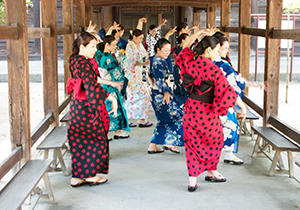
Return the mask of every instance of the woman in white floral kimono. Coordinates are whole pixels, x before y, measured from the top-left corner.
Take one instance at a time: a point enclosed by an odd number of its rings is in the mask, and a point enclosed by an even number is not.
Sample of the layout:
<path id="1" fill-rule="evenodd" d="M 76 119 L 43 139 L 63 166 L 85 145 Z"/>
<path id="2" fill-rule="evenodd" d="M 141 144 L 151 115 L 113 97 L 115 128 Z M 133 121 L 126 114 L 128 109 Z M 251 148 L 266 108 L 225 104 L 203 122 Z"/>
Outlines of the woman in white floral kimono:
<path id="1" fill-rule="evenodd" d="M 143 66 L 148 66 L 150 62 L 149 62 L 147 53 L 145 49 L 141 43 L 142 43 L 144 36 L 141 30 L 135 29 L 134 31 L 130 31 L 130 40 L 127 45 L 125 54 L 127 59 L 126 62 L 126 70 L 125 74 L 128 80 L 127 95 L 127 99 L 125 103 L 125 108 L 127 113 L 128 119 L 137 119 L 138 121 L 139 127 L 147 127 L 152 126 L 152 123 L 148 122 L 147 119 L 150 113 L 151 102 L 150 95 L 146 86 L 142 80 L 142 74 Z M 134 125 L 131 123 L 131 128 Z"/>

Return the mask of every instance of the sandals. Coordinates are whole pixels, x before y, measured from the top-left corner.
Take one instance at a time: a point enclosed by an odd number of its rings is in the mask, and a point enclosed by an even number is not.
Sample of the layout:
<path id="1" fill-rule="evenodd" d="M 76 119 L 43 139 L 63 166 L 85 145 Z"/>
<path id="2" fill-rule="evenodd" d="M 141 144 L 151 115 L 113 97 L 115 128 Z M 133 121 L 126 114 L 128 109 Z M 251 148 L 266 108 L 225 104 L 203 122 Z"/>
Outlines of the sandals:
<path id="1" fill-rule="evenodd" d="M 220 178 L 215 177 L 217 176 L 205 176 L 205 180 L 207 181 L 214 182 L 226 182 L 227 181 L 225 177 L 223 177 L 220 175 L 219 176 Z"/>
<path id="2" fill-rule="evenodd" d="M 244 163 L 242 159 L 241 161 L 241 159 L 236 157 L 237 158 L 229 159 L 224 159 L 224 162 L 227 163 L 231 164 L 231 163 L 235 165 L 240 165 Z"/>
<path id="3" fill-rule="evenodd" d="M 120 139 L 118 138 L 123 139 L 128 138 L 131 136 L 125 133 L 123 133 L 119 135 L 114 135 L 114 139 Z"/>
<path id="4" fill-rule="evenodd" d="M 180 151 L 178 150 L 173 146 L 167 147 L 168 146 L 163 146 L 164 151 L 165 150 L 169 150 L 174 153 L 179 154 L 180 154 Z"/>
<path id="5" fill-rule="evenodd" d="M 99 177 L 99 179 L 93 182 L 94 181 L 87 181 L 85 182 L 91 186 L 94 186 L 106 183 L 108 180 L 107 178 Z"/>
<path id="6" fill-rule="evenodd" d="M 87 183 L 86 182 L 84 179 L 83 181 L 79 182 L 78 183 L 74 185 L 70 184 L 72 186 L 70 187 L 75 187 L 82 186 Z"/>
<path id="7" fill-rule="evenodd" d="M 188 184 L 188 190 L 189 192 L 193 192 L 197 190 L 198 186 L 198 184 L 197 182 L 195 186 L 190 186 L 190 184 Z"/>
<path id="8" fill-rule="evenodd" d="M 129 127 L 136 127 L 137 125 L 133 123 L 129 123 Z"/>
<path id="9" fill-rule="evenodd" d="M 165 151 L 163 150 L 158 150 L 158 148 L 156 148 L 156 149 L 152 151 L 148 150 L 148 154 L 152 154 L 161 153 Z"/>
<path id="10" fill-rule="evenodd" d="M 139 127 L 149 127 L 153 125 L 152 123 L 148 122 L 144 123 L 146 124 L 139 124 Z"/>

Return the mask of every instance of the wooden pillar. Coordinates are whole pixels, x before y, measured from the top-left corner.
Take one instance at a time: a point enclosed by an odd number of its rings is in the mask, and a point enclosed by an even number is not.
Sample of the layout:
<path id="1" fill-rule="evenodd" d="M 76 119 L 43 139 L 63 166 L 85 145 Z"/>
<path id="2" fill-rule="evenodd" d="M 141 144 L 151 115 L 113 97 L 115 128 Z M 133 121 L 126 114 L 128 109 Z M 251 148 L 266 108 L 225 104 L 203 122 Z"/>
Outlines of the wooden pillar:
<path id="1" fill-rule="evenodd" d="M 112 14 L 113 12 L 112 7 L 103 7 L 101 11 L 102 17 L 102 28 L 110 27 L 112 25 L 113 21 L 113 14 Z"/>
<path id="2" fill-rule="evenodd" d="M 70 27 L 71 31 L 70 30 L 70 34 L 67 34 L 63 35 L 63 42 L 64 62 L 64 86 L 65 87 L 66 84 L 69 77 L 70 77 L 69 68 L 69 58 L 72 53 L 72 45 L 74 41 L 74 35 L 73 31 L 74 25 L 74 1 L 72 0 L 62 0 L 63 21 L 63 26 L 66 27 Z M 64 89 L 65 95 L 66 96 L 68 95 L 67 92 L 66 88 L 64 88 Z"/>
<path id="3" fill-rule="evenodd" d="M 195 10 L 194 8 L 193 17 L 193 24 L 196 25 L 199 23 L 201 23 L 201 11 L 199 10 Z M 195 29 L 194 28 L 194 33 L 195 33 L 199 30 L 201 26 L 199 28 Z"/>
<path id="4" fill-rule="evenodd" d="M 229 27 L 230 25 L 230 17 L 231 9 L 230 11 L 231 7 L 230 8 L 231 4 L 231 0 L 222 0 L 221 5 L 221 30 L 222 28 L 223 27 L 227 27 L 225 26 Z M 229 33 L 224 33 L 226 37 L 229 41 L 230 44 L 230 38 Z"/>
<path id="5" fill-rule="evenodd" d="M 32 1 L 34 6 L 33 7 L 33 17 L 34 27 L 40 27 L 40 0 L 34 0 Z M 35 44 L 35 51 L 39 56 L 41 53 L 41 39 L 39 38 L 34 40 Z"/>
<path id="6" fill-rule="evenodd" d="M 273 115 L 277 116 L 278 112 L 278 100 L 279 90 L 280 68 L 280 55 L 281 51 L 280 44 L 281 39 L 271 39 L 269 35 L 273 28 L 281 29 L 282 11 L 282 0 L 268 0 L 267 3 L 266 31 L 265 38 L 266 38 L 265 53 L 265 64 L 264 79 L 267 83 L 267 91 L 264 92 L 263 120 L 263 125 L 265 126 L 269 116 Z"/>
<path id="7" fill-rule="evenodd" d="M 29 80 L 28 34 L 26 5 L 26 0 L 17 0 L 13 1 L 5 1 L 6 21 L 6 26 L 16 26 L 18 29 L 18 40 L 6 40 L 7 52 L 8 76 L 9 98 L 9 109 L 10 131 L 11 146 L 12 150 L 17 146 L 22 145 L 23 159 L 25 161 L 29 160 L 31 155 L 30 114 Z"/>
<path id="8" fill-rule="evenodd" d="M 87 26 L 89 25 L 89 21 L 92 20 L 93 22 L 93 8 L 92 4 L 86 4 L 85 7 L 85 25 Z"/>
<path id="9" fill-rule="evenodd" d="M 239 31 L 238 60 L 238 68 L 239 72 L 243 75 L 243 77 L 249 80 L 250 59 L 250 36 L 248 35 L 243 35 L 241 32 L 242 27 L 250 27 L 251 25 L 251 0 L 244 0 L 239 2 Z M 245 90 L 245 94 L 247 95 L 249 90 Z"/>
<path id="10" fill-rule="evenodd" d="M 192 7 L 184 6 L 185 7 L 181 7 L 181 19 L 182 21 L 180 22 L 184 22 L 187 23 L 189 27 L 192 27 L 193 25 L 193 9 Z"/>
<path id="11" fill-rule="evenodd" d="M 81 27 L 84 31 L 85 29 L 85 5 L 84 0 L 75 0 L 76 8 L 76 27 Z"/>
<path id="12" fill-rule="evenodd" d="M 208 4 L 207 7 L 207 28 L 208 26 L 208 25 L 213 26 L 213 25 L 216 26 L 216 5 L 214 4 Z"/>
<path id="13" fill-rule="evenodd" d="M 51 32 L 51 37 L 45 38 L 42 39 L 42 49 L 43 55 L 42 59 L 43 63 L 43 76 L 44 108 L 44 112 L 45 116 L 52 112 L 54 116 L 53 126 L 58 125 L 58 69 L 57 46 L 57 9 L 56 0 L 41 0 L 42 25 L 42 27 L 49 27 Z"/>

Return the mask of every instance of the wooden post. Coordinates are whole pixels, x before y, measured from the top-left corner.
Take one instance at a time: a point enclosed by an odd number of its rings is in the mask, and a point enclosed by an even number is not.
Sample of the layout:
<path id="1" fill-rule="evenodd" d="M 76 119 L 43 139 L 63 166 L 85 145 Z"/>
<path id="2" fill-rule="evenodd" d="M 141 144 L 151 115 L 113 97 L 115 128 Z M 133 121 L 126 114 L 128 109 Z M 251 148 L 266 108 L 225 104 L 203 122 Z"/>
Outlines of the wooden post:
<path id="1" fill-rule="evenodd" d="M 63 37 L 63 41 L 64 61 L 64 86 L 65 87 L 66 84 L 69 77 L 70 77 L 69 68 L 69 58 L 72 53 L 72 45 L 74 41 L 74 35 L 73 31 L 74 23 L 74 1 L 72 0 L 62 0 L 63 21 L 63 25 L 64 27 L 68 27 L 68 25 L 71 29 L 71 33 L 69 34 L 65 34 Z M 65 91 L 65 96 L 68 96 L 66 88 L 64 88 Z"/>
<path id="2" fill-rule="evenodd" d="M 49 27 L 51 31 L 51 37 L 42 39 L 42 44 L 43 58 L 42 56 L 43 64 L 43 76 L 44 108 L 44 112 L 45 116 L 50 113 L 53 113 L 54 119 L 53 124 L 54 126 L 58 125 L 58 114 L 59 116 L 58 109 L 58 69 L 57 46 L 57 9 L 56 0 L 41 0 L 42 25 L 42 27 Z"/>
<path id="3" fill-rule="evenodd" d="M 196 24 L 201 23 L 201 11 L 197 10 L 194 10 L 193 15 L 193 21 L 194 25 L 198 25 Z M 195 33 L 199 30 L 201 26 L 198 28 L 194 29 L 194 33 Z"/>
<path id="4" fill-rule="evenodd" d="M 34 27 L 40 27 L 40 0 L 34 0 L 32 1 L 34 6 L 33 9 L 33 17 Z M 35 44 L 35 51 L 39 56 L 41 53 L 41 39 L 39 38 L 34 40 Z"/>
<path id="5" fill-rule="evenodd" d="M 220 25 L 222 30 L 222 27 L 230 27 L 230 17 L 231 9 L 230 11 L 231 0 L 222 0 L 221 5 L 221 21 Z M 230 44 L 230 38 L 229 33 L 224 33 Z"/>
<path id="6" fill-rule="evenodd" d="M 240 1 L 239 6 L 239 42 L 238 48 L 239 46 L 238 55 L 238 70 L 243 76 L 245 78 L 249 81 L 250 58 L 250 36 L 248 35 L 244 35 L 241 33 L 242 27 L 250 27 L 251 25 L 251 0 L 242 0 L 244 1 Z M 245 94 L 247 95 L 249 90 L 245 90 Z"/>
<path id="7" fill-rule="evenodd" d="M 86 4 L 85 7 L 85 23 L 87 27 L 89 24 L 90 19 L 92 22 L 93 20 L 93 8 L 92 4 Z"/>
<path id="8" fill-rule="evenodd" d="M 9 98 L 9 109 L 10 129 L 11 149 L 15 149 L 17 145 L 22 145 L 23 159 L 25 161 L 29 160 L 31 155 L 30 124 L 30 108 L 29 85 L 29 73 L 28 40 L 27 23 L 26 0 L 17 0 L 13 1 L 5 1 L 6 21 L 6 25 L 11 26 L 16 26 L 18 29 L 18 40 L 6 40 L 7 52 L 8 76 Z"/>
<path id="9" fill-rule="evenodd" d="M 162 17 L 162 13 L 158 13 L 158 21 L 157 25 L 160 25 L 158 24 L 162 23 L 163 18 Z"/>
<path id="10" fill-rule="evenodd" d="M 208 4 L 207 7 L 207 19 L 206 24 L 207 22 L 207 28 L 210 24 L 210 26 L 214 26 L 212 25 L 216 26 L 216 5 L 214 4 Z"/>
<path id="11" fill-rule="evenodd" d="M 282 11 L 282 0 L 268 0 L 267 3 L 266 31 L 265 38 L 266 38 L 265 53 L 265 64 L 264 79 L 267 83 L 267 91 L 264 92 L 263 120 L 263 125 L 266 126 L 269 116 L 273 115 L 277 116 L 278 112 L 278 103 L 280 71 L 280 55 L 281 51 L 280 44 L 280 39 L 270 39 L 270 33 L 274 28 L 281 29 Z"/>
<path id="12" fill-rule="evenodd" d="M 113 21 L 112 12 L 113 12 L 112 7 L 102 7 L 101 13 L 102 17 L 102 28 L 104 28 L 108 27 L 108 28 L 112 25 Z"/>
<path id="13" fill-rule="evenodd" d="M 85 7 L 84 0 L 75 0 L 76 8 L 76 26 L 78 27 L 82 27 L 83 30 L 85 30 Z"/>

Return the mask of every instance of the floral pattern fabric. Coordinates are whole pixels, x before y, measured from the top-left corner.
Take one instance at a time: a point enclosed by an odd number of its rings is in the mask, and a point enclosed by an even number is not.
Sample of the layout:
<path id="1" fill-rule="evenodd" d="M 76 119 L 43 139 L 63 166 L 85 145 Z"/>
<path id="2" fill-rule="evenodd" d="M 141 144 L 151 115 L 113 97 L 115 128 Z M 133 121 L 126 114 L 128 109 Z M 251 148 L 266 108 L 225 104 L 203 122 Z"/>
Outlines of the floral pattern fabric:
<path id="1" fill-rule="evenodd" d="M 155 55 L 155 52 L 154 47 L 157 42 L 161 37 L 161 29 L 157 29 L 157 32 L 154 37 L 151 34 L 147 33 L 146 42 L 147 46 L 147 50 L 149 54 L 149 58 L 150 57 Z"/>
<path id="2" fill-rule="evenodd" d="M 184 143 L 183 138 L 183 133 L 182 120 L 183 112 L 172 99 L 169 105 L 163 102 L 164 92 L 168 92 L 173 95 L 173 92 L 169 82 L 170 80 L 170 70 L 166 61 L 159 57 L 150 57 L 151 67 L 150 71 L 151 75 L 155 80 L 155 84 L 154 84 L 151 92 L 152 106 L 155 112 L 157 120 L 157 124 L 154 130 L 151 142 L 152 143 L 163 145 L 165 144 L 170 145 L 174 145 L 183 146 Z"/>
<path id="3" fill-rule="evenodd" d="M 109 114 L 110 122 L 110 131 L 120 130 L 124 129 L 126 131 L 130 131 L 129 125 L 125 108 L 124 109 L 122 95 L 118 89 L 109 85 L 107 85 L 103 84 L 102 87 L 109 93 L 117 99 L 118 105 L 117 116 L 116 116 L 112 113 Z M 120 69 L 118 61 L 109 53 L 106 52 L 104 53 L 99 50 L 98 49 L 96 56 L 96 60 L 101 68 L 107 70 L 108 73 L 105 79 L 118 82 L 126 80 Z M 108 112 L 112 111 L 111 105 L 112 107 L 112 103 L 110 100 L 106 100 L 105 102 Z"/>
<path id="4" fill-rule="evenodd" d="M 142 78 L 142 74 L 143 66 L 136 66 L 135 63 L 136 61 L 143 62 L 143 58 L 147 57 L 147 53 L 145 49 L 142 44 L 137 46 L 133 41 L 129 41 L 127 46 L 125 55 L 127 60 L 126 61 L 125 75 L 129 81 L 127 89 L 127 99 L 124 105 L 127 112 L 128 119 L 147 119 L 150 113 L 151 102 L 150 95 L 148 91 L 147 86 L 143 83 Z"/>
<path id="5" fill-rule="evenodd" d="M 223 125 L 224 139 L 224 150 L 233 151 L 231 152 L 238 153 L 239 135 L 240 133 L 238 121 L 236 115 L 236 114 L 233 108 L 229 108 L 227 115 L 223 116 L 220 117 L 221 120 Z M 236 73 L 229 63 L 220 57 L 218 57 L 214 62 L 223 72 L 227 78 L 227 79 L 229 83 L 240 97 L 243 98 L 243 95 L 246 83 L 246 80 Z"/>

